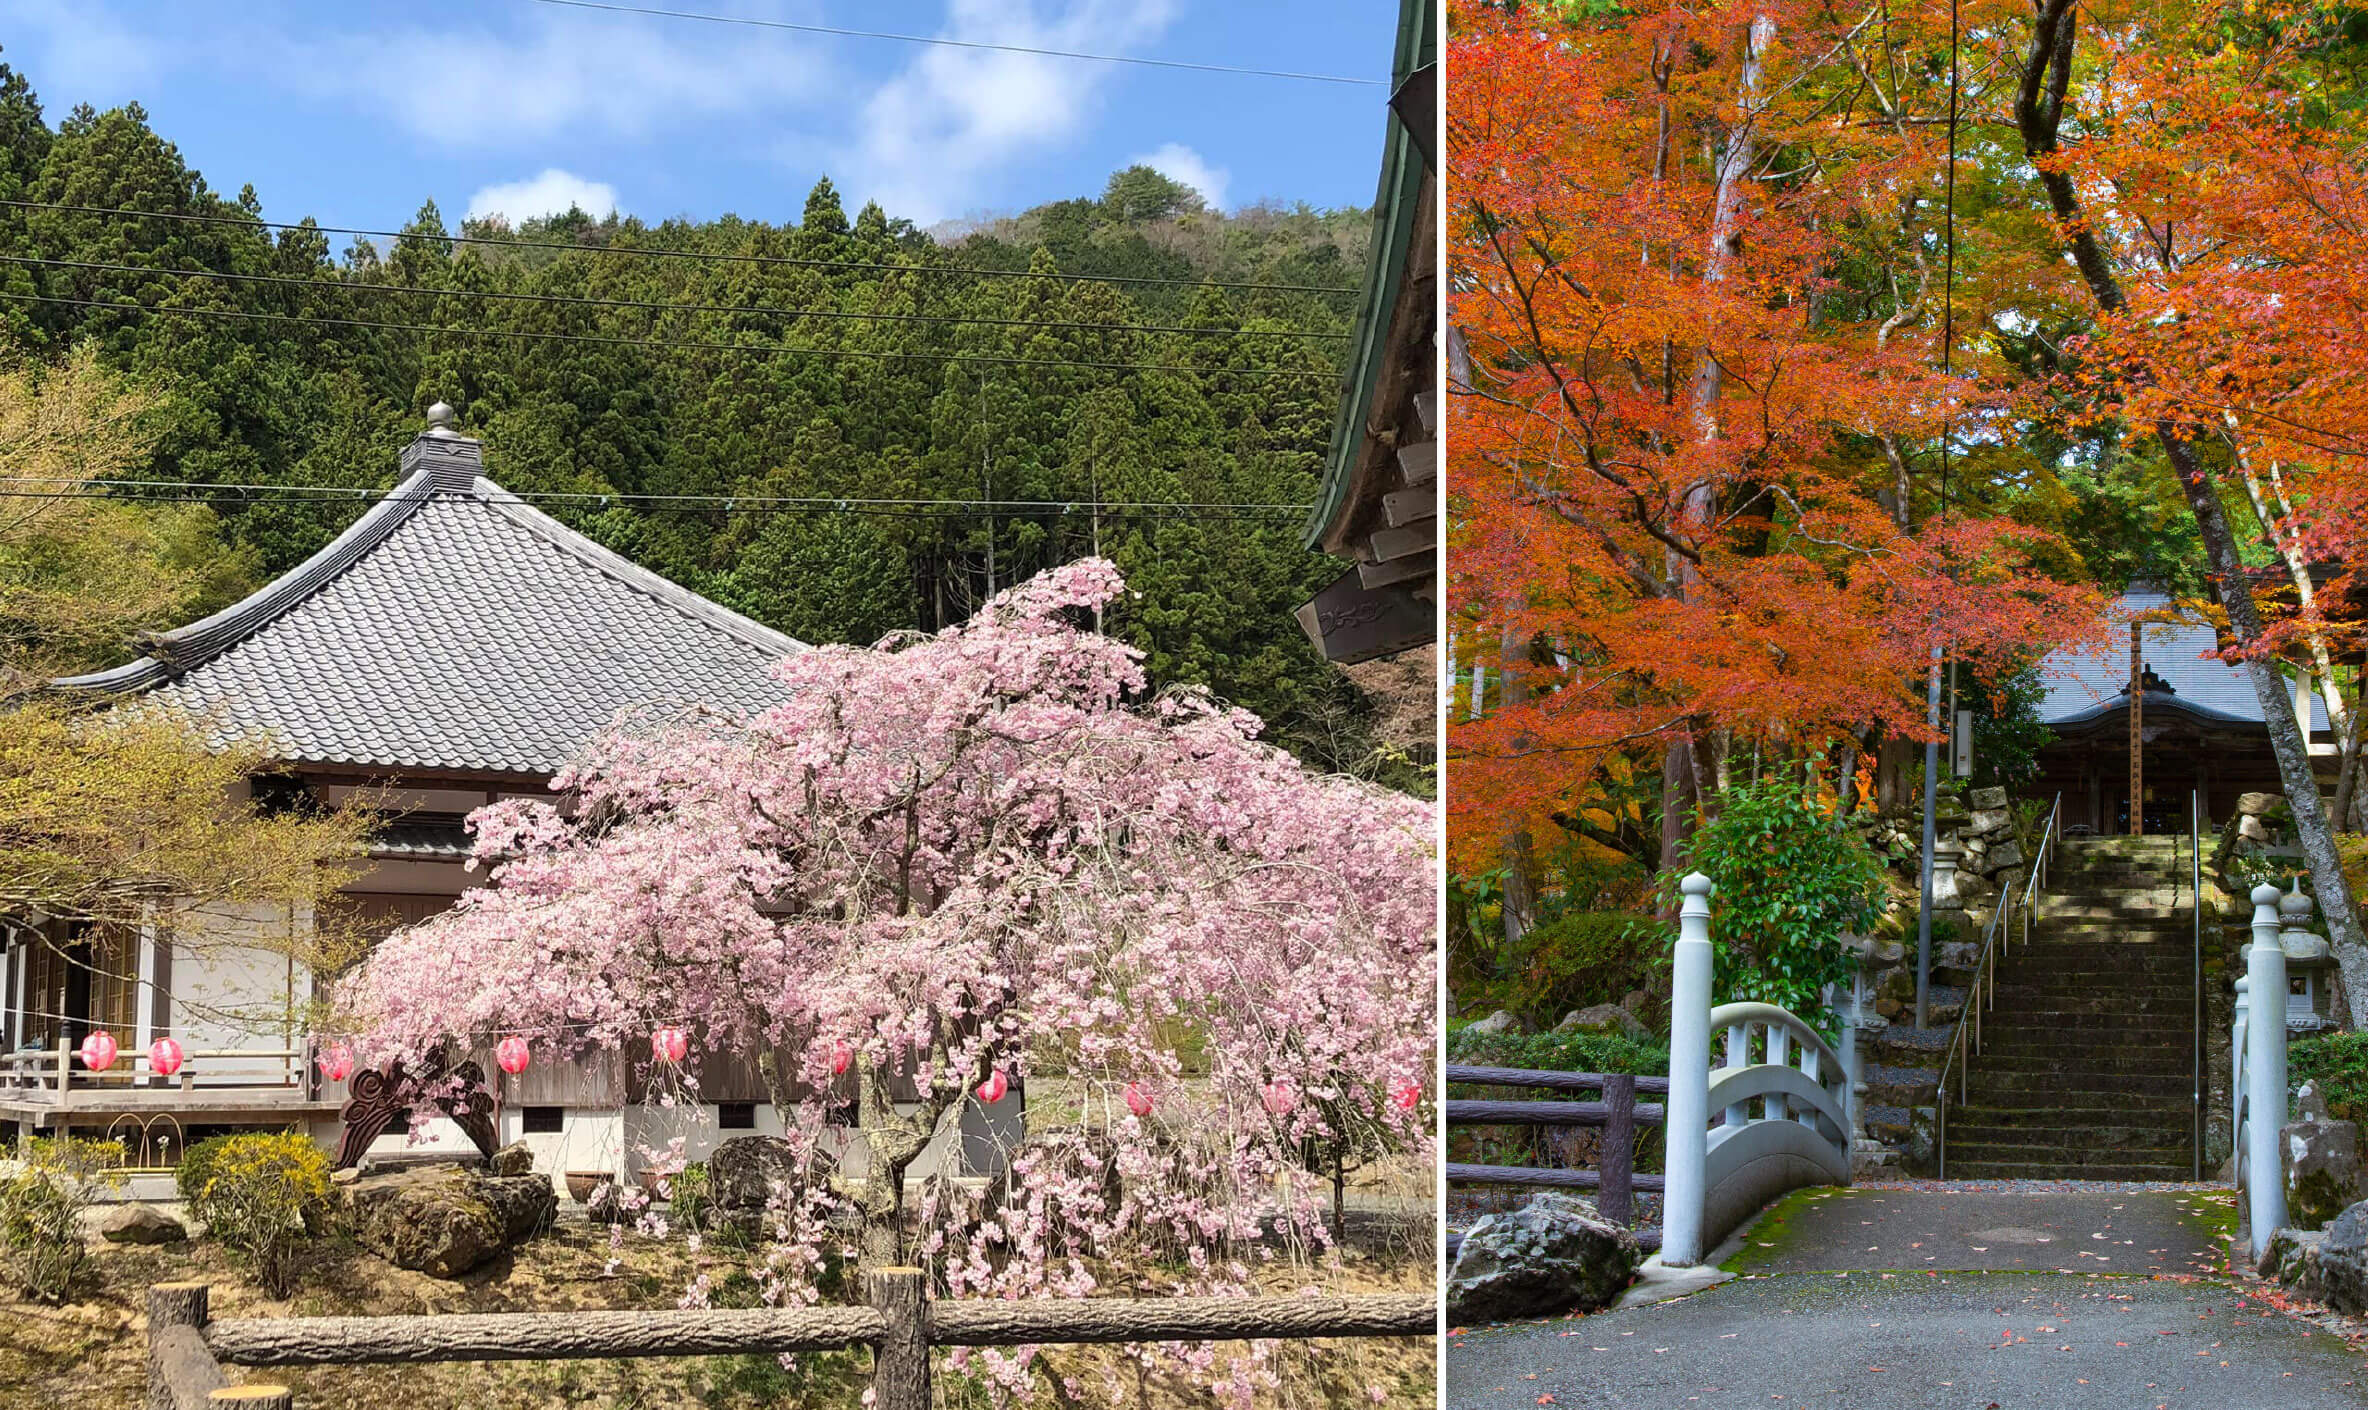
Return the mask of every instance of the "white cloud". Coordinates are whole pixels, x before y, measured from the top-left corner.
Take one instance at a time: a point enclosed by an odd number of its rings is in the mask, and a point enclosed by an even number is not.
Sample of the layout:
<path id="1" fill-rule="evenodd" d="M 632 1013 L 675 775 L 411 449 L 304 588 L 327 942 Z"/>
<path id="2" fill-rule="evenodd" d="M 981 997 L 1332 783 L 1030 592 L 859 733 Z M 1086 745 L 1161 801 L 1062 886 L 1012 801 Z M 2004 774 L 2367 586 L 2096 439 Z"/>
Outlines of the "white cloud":
<path id="1" fill-rule="evenodd" d="M 1036 55 L 932 46 L 919 51 L 903 69 L 873 92 L 864 105 L 857 142 L 834 158 L 857 195 L 879 200 L 886 209 L 926 225 L 974 205 L 1000 167 L 1075 139 L 1091 119 L 1116 66 Z M 944 37 L 1074 51 L 1126 53 L 1160 36 L 1173 14 L 1173 0 L 1052 0 L 1051 13 L 1039 17 L 1037 0 L 950 0 Z"/>
<path id="2" fill-rule="evenodd" d="M 318 98 L 354 101 L 387 114 L 419 136 L 456 147 L 497 149 L 586 131 L 638 139 L 666 129 L 715 131 L 720 120 L 824 102 L 834 89 L 819 40 L 785 33 L 571 12 L 531 18 L 512 31 L 402 28 L 304 38 L 254 33 L 243 46 L 248 62 L 289 86 Z"/>
<path id="3" fill-rule="evenodd" d="M 470 197 L 466 213 L 470 220 L 500 214 L 514 225 L 539 216 L 565 214 L 572 205 L 599 219 L 618 209 L 616 190 L 607 183 L 589 180 L 557 168 L 547 168 L 536 176 L 519 181 L 489 185 Z"/>
<path id="4" fill-rule="evenodd" d="M 1151 153 L 1137 155 L 1129 159 L 1129 165 L 1149 166 L 1163 175 L 1198 192 L 1209 207 L 1220 210 L 1226 209 L 1229 172 L 1223 168 L 1213 168 L 1194 149 L 1170 141 Z"/>
<path id="5" fill-rule="evenodd" d="M 20 29 L 11 39 L 11 47 L 39 52 L 35 88 L 70 93 L 101 106 L 140 97 L 140 89 L 165 68 L 170 49 L 154 32 L 154 24 L 134 25 L 85 0 L 20 0 L 6 7 L 11 25 Z M 21 70 L 22 56 L 12 55 Z M 23 35 L 39 36 L 29 43 Z"/>

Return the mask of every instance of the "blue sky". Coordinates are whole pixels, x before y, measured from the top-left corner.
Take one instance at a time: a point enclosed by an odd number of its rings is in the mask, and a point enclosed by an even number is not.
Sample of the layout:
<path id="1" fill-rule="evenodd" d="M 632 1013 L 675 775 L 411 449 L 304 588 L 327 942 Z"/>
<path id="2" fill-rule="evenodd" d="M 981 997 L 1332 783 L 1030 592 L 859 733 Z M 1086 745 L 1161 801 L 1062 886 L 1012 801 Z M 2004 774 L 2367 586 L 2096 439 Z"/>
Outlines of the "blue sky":
<path id="1" fill-rule="evenodd" d="M 401 222 L 431 195 L 448 216 L 497 207 L 520 219 L 573 198 L 654 220 L 676 215 L 794 220 L 814 179 L 827 172 L 853 212 L 868 198 L 924 225 L 1098 192 L 1109 171 L 1146 158 L 1229 209 L 1262 199 L 1336 206 L 1370 203 L 1376 180 L 1387 87 L 1299 82 L 796 33 L 565 8 L 526 0 L 358 4 L 300 0 L 0 0 L 0 56 L 31 78 L 53 124 L 79 102 L 103 108 L 134 100 L 220 192 L 253 182 L 269 217 L 378 228 Z M 647 0 L 662 8 L 1160 58 L 1387 79 L 1397 5 L 1381 0 Z"/>

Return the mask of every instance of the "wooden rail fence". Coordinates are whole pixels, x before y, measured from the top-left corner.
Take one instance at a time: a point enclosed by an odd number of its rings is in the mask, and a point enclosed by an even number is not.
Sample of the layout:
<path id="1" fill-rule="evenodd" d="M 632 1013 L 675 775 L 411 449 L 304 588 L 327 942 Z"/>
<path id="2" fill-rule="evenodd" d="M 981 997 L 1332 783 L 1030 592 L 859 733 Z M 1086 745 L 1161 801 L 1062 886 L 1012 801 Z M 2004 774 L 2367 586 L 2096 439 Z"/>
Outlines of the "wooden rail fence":
<path id="1" fill-rule="evenodd" d="M 1665 1177 L 1634 1172 L 1634 1140 L 1636 1127 L 1665 1124 L 1664 1105 L 1638 1103 L 1638 1094 L 1666 1095 L 1671 1085 L 1668 1078 L 1459 1065 L 1446 1067 L 1446 1082 L 1599 1094 L 1600 1101 L 1558 1101 L 1449 1099 L 1444 1106 L 1448 1125 L 1522 1125 L 1596 1127 L 1602 1132 L 1595 1169 L 1500 1166 L 1449 1162 L 1446 1175 L 1451 1183 L 1516 1185 L 1595 1190 L 1597 1208 L 1607 1220 L 1627 1226 L 1632 1220 L 1634 1191 L 1662 1191 Z M 1660 1234 L 1656 1229 L 1635 1230 L 1640 1244 L 1649 1249 L 1659 1246 Z"/>
<path id="2" fill-rule="evenodd" d="M 211 1321 L 206 1283 L 163 1283 L 149 1289 L 148 1410 L 198 1410 L 221 1406 L 293 1410 L 293 1393 L 278 1385 L 232 1385 L 223 1367 L 794 1353 L 870 1346 L 875 1356 L 870 1410 L 927 1410 L 932 1403 L 930 1349 L 938 1347 L 1434 1335 L 1437 1303 L 1426 1295 L 1373 1295 L 1345 1298 L 1197 1298 L 931 1302 L 925 1272 L 916 1268 L 884 1268 L 868 1274 L 869 1306 L 785 1309 L 471 1314 L 416 1317 L 313 1317 Z"/>

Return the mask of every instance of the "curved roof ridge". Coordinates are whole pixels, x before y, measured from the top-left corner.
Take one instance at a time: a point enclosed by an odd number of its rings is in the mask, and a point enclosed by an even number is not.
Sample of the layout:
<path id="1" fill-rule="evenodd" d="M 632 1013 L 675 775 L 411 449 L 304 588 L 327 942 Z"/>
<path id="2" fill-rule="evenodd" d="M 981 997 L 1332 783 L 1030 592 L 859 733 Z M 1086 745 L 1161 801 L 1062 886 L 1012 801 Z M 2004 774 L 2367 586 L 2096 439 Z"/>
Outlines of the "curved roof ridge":
<path id="1" fill-rule="evenodd" d="M 474 494 L 486 506 L 532 534 L 608 576 L 708 626 L 732 636 L 753 647 L 782 656 L 809 649 L 810 644 L 766 626 L 632 562 L 508 492 L 490 478 L 481 475 L 475 480 Z"/>
<path id="2" fill-rule="evenodd" d="M 222 654 L 331 583 L 432 499 L 436 491 L 429 473 L 416 472 L 402 480 L 335 539 L 294 568 L 239 601 L 182 627 L 144 636 L 144 655 L 120 667 L 53 680 L 54 688 L 120 693 L 145 689 Z"/>

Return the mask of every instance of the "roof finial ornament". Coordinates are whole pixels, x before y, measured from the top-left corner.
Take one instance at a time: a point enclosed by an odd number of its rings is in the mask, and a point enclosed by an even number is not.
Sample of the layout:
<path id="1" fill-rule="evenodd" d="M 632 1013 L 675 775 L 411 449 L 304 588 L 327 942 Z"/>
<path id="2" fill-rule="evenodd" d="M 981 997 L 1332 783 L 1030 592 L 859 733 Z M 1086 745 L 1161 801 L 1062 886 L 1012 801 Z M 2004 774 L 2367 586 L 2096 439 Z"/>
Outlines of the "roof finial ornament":
<path id="1" fill-rule="evenodd" d="M 458 435 L 454 425 L 455 419 L 454 408 L 439 399 L 429 407 L 426 414 L 429 425 L 425 435 L 439 438 L 452 438 Z"/>

